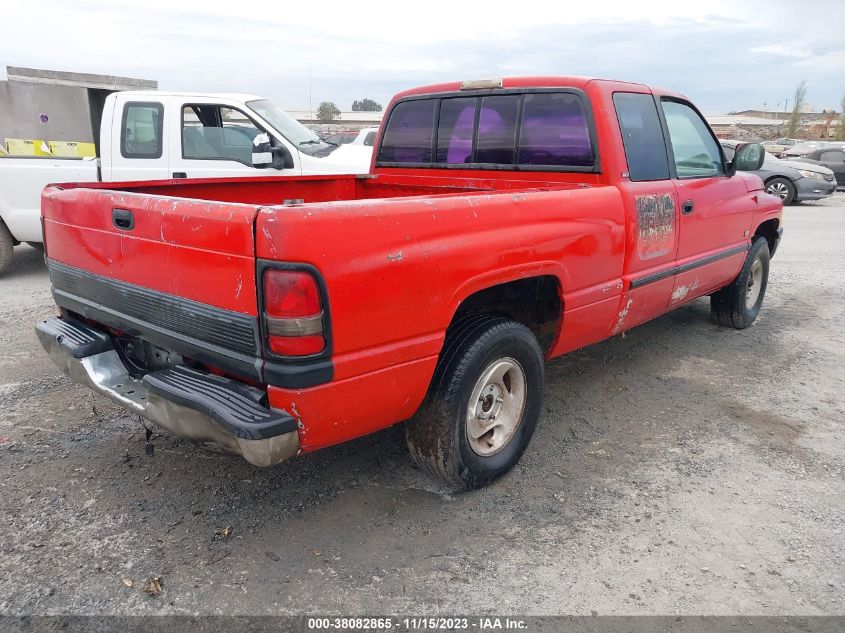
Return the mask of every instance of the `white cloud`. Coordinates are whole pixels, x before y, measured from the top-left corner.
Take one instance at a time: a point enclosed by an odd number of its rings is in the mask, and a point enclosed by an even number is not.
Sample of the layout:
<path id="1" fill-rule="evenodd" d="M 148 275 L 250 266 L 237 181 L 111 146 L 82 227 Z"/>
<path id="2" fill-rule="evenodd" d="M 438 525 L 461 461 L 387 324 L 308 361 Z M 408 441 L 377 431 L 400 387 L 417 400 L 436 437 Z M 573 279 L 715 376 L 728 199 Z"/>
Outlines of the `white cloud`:
<path id="1" fill-rule="evenodd" d="M 354 98 L 371 97 L 384 103 L 396 90 L 416 84 L 471 77 L 525 74 L 585 74 L 649 82 L 687 92 L 709 111 L 723 111 L 779 101 L 806 77 L 812 103 L 838 105 L 842 93 L 841 59 L 845 51 L 838 14 L 845 13 L 842 0 L 815 0 L 813 14 L 828 16 L 823 20 L 797 20 L 792 0 L 710 0 L 704 5 L 666 0 L 609 0 L 602 2 L 552 2 L 525 0 L 489 0 L 482 2 L 427 0 L 412 12 L 403 3 L 369 0 L 366 4 L 335 0 L 322 0 L 316 12 L 313 3 L 254 0 L 248 3 L 210 0 L 39 0 L 3 0 L 4 33 L 0 41 L 0 64 L 155 78 L 163 89 L 252 92 L 275 98 L 284 108 L 299 109 L 328 98 L 347 108 Z"/>
<path id="2" fill-rule="evenodd" d="M 785 44 L 774 44 L 772 45 L 760 46 L 749 49 L 751 52 L 758 53 L 766 53 L 776 55 L 789 57 L 804 58 L 812 57 L 813 54 L 810 50 L 803 46 L 792 46 Z"/>

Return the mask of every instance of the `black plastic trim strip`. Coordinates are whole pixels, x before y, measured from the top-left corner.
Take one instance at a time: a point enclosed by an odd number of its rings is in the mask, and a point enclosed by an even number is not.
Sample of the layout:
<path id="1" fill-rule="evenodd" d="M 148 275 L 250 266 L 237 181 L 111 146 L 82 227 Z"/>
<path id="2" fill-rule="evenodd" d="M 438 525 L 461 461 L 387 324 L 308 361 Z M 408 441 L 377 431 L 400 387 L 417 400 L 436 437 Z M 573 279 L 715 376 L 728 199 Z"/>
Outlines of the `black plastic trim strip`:
<path id="1" fill-rule="evenodd" d="M 699 267 L 704 266 L 734 255 L 748 252 L 749 244 L 737 247 L 733 247 L 706 257 L 641 277 L 632 280 L 629 289 L 633 289 L 668 278 Z"/>
<path id="2" fill-rule="evenodd" d="M 146 340 L 161 348 L 180 354 L 204 364 L 217 367 L 237 376 L 241 376 L 261 382 L 260 368 L 261 359 L 250 355 L 238 354 L 211 343 L 164 329 L 150 323 L 133 318 L 119 312 L 78 297 L 54 289 L 53 294 L 56 304 L 74 314 L 95 321 L 109 327 L 124 331 L 133 336 Z"/>
<path id="3" fill-rule="evenodd" d="M 220 308 L 100 275 L 50 259 L 48 265 L 55 294 L 127 317 L 137 324 L 146 323 L 161 331 L 202 341 L 241 355 L 257 356 L 258 346 L 257 322 L 254 316 Z"/>
<path id="4" fill-rule="evenodd" d="M 266 333 L 260 331 L 258 318 L 229 311 L 104 277 L 48 259 L 47 262 L 53 284 L 53 296 L 57 305 L 74 314 L 144 339 L 161 348 L 178 353 L 199 362 L 257 382 L 288 389 L 308 388 L 331 381 L 333 377 L 333 364 L 330 357 L 332 348 L 328 296 L 324 279 L 315 268 L 304 264 L 289 264 L 257 260 L 259 308 L 263 314 L 263 269 L 271 267 L 308 271 L 316 277 L 324 310 L 323 327 L 327 343 L 324 351 L 317 355 L 302 358 L 275 356 L 259 343 L 266 341 Z M 215 328 L 216 336 L 198 336 L 195 319 L 189 321 L 192 327 L 180 330 L 163 326 L 157 318 L 145 319 L 143 315 L 127 314 L 125 310 L 127 304 L 125 300 L 114 301 L 109 291 L 118 287 L 141 291 L 153 299 L 165 301 L 176 310 L 181 308 L 202 309 L 209 318 L 220 318 L 224 324 L 236 320 L 245 328 L 248 324 L 254 342 L 248 349 L 244 346 L 234 349 L 225 346 L 227 339 L 225 332 Z M 78 281 L 76 286 L 61 276 L 72 272 L 71 279 Z M 101 296 L 105 291 L 106 301 Z"/>

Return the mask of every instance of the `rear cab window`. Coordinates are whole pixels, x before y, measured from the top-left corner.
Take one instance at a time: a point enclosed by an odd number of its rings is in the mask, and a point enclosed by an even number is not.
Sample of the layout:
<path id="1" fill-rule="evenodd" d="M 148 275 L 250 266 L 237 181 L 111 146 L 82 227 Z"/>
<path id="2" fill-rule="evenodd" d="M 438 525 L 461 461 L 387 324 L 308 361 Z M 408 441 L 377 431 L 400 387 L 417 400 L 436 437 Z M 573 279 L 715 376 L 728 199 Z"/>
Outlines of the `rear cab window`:
<path id="1" fill-rule="evenodd" d="M 447 168 L 570 171 L 598 172 L 598 160 L 591 117 L 583 93 L 569 89 L 543 89 L 527 91 L 514 89 L 477 95 L 462 93 L 437 97 L 411 98 L 397 103 L 389 113 L 377 159 L 378 166 Z"/>
<path id="2" fill-rule="evenodd" d="M 123 158 L 139 158 L 154 159 L 161 158 L 163 145 L 163 104 L 156 102 L 127 102 L 124 107 L 122 119 L 120 150 Z"/>

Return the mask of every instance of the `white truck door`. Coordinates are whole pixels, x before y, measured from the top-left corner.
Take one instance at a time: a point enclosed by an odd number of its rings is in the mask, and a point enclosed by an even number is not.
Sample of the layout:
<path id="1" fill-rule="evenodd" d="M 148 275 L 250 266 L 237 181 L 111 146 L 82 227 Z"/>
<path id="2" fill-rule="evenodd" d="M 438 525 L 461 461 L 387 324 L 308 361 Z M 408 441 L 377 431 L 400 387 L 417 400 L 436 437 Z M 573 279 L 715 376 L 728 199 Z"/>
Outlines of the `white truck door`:
<path id="1" fill-rule="evenodd" d="M 115 95 L 115 107 L 112 114 L 109 155 L 103 162 L 103 179 L 114 181 L 133 181 L 171 178 L 169 167 L 169 148 L 166 139 L 167 130 L 165 100 L 154 95 L 140 95 L 128 93 Z M 104 143 L 102 149 L 104 155 L 107 149 Z"/>
<path id="2" fill-rule="evenodd" d="M 170 164 L 172 178 L 223 178 L 280 175 L 300 175 L 300 168 L 294 151 L 294 168 L 280 170 L 269 167 L 253 167 L 253 143 L 257 135 L 268 132 L 236 104 L 209 97 L 199 97 L 195 100 L 187 99 L 178 104 L 174 102 L 174 108 L 178 108 L 177 116 L 179 130 L 168 138 L 171 159 Z"/>

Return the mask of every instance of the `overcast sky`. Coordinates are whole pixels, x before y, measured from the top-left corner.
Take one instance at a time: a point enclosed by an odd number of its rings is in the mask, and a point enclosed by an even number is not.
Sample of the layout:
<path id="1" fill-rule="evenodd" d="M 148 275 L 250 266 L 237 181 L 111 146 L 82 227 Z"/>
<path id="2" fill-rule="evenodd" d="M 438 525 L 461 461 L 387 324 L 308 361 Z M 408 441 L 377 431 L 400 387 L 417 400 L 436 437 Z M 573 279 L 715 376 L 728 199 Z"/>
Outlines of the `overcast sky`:
<path id="1" fill-rule="evenodd" d="M 818 109 L 839 107 L 845 91 L 845 0 L 729 0 L 630 0 L 626 2 L 591 0 L 540 2 L 525 0 L 471 2 L 430 0 L 403 2 L 303 0 L 296 2 L 252 0 L 1 0 L 0 73 L 7 65 L 120 75 L 158 80 L 161 89 L 192 91 L 248 92 L 270 97 L 288 109 L 308 109 L 310 99 L 314 108 L 322 100 L 335 101 L 342 110 L 350 110 L 352 100 L 370 96 L 385 105 L 393 93 L 405 87 L 446 80 L 540 74 L 587 75 L 651 83 L 684 92 L 709 114 L 752 108 L 782 109 L 801 79 L 808 81 L 807 101 Z"/>

